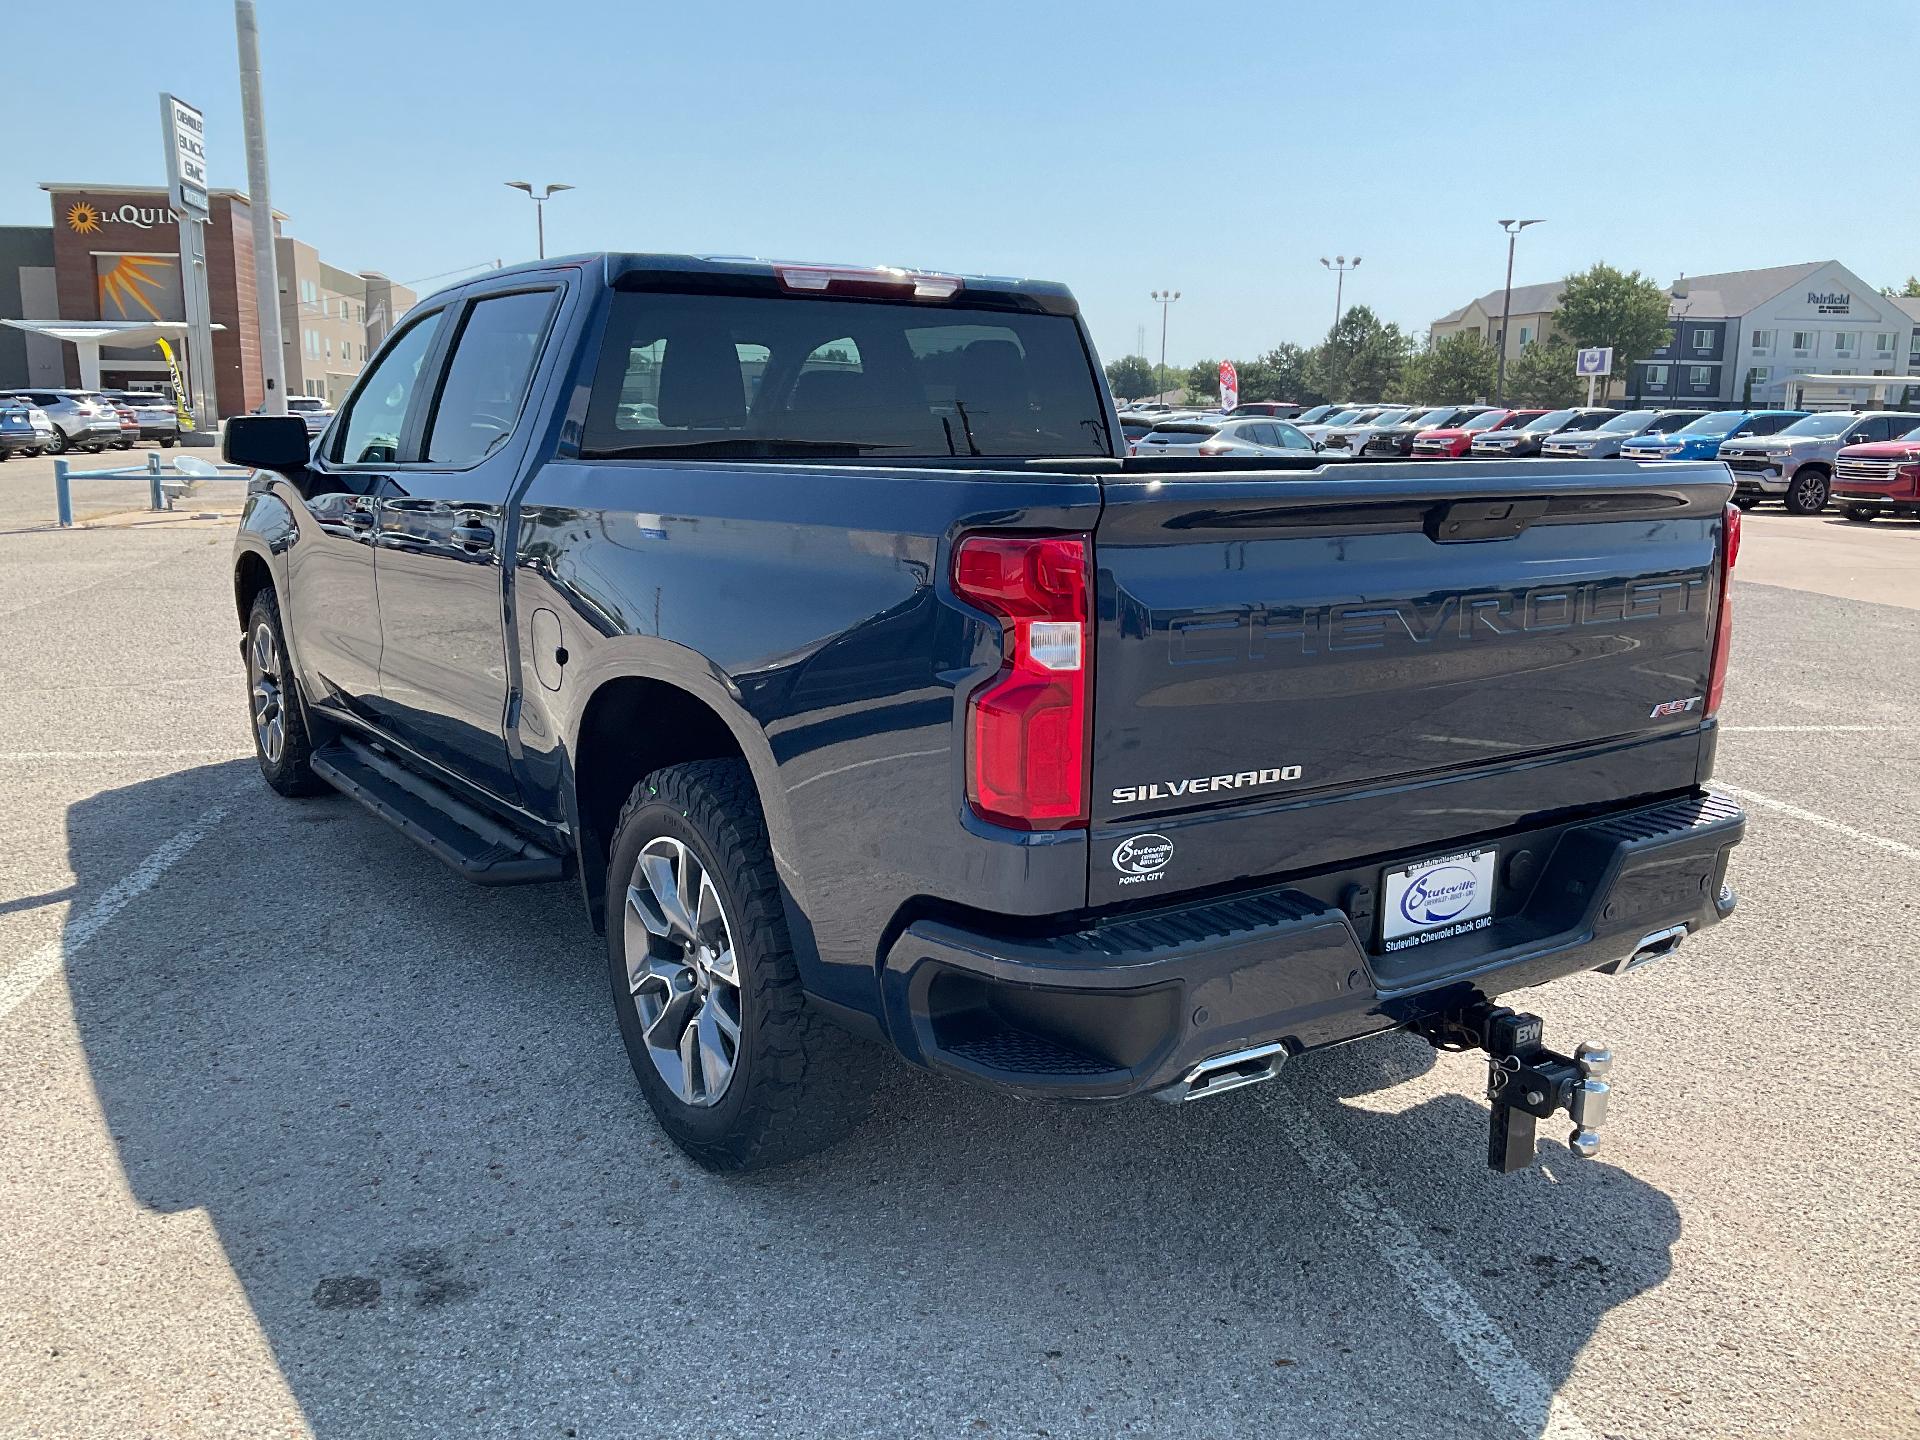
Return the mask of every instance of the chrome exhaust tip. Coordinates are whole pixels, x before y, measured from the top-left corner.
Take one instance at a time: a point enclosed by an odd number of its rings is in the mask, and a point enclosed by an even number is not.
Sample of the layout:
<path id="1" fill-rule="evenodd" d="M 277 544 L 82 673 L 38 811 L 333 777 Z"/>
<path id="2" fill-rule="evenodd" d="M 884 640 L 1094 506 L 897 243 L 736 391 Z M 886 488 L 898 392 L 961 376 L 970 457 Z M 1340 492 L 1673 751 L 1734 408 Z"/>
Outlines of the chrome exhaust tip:
<path id="1" fill-rule="evenodd" d="M 1673 953 L 1690 934 L 1690 925 L 1681 924 L 1652 932 L 1642 937 L 1628 957 L 1603 967 L 1603 974 L 1622 974 Z"/>
<path id="2" fill-rule="evenodd" d="M 1225 1053 L 1200 1062 L 1174 1084 L 1154 1092 L 1156 1098 L 1172 1103 L 1183 1103 L 1269 1080 L 1278 1075 L 1287 1058 L 1285 1043 L 1276 1042 Z"/>

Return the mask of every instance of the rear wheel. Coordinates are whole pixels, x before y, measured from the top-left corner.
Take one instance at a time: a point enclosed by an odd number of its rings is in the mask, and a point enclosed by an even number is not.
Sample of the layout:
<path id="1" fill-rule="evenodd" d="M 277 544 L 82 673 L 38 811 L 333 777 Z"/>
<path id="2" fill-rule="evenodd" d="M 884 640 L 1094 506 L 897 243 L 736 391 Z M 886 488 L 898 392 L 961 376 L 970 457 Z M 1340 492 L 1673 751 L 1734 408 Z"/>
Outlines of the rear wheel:
<path id="1" fill-rule="evenodd" d="M 56 455 L 64 454 L 69 449 L 69 442 L 63 431 L 56 427 L 51 435 L 48 446 L 49 453 Z"/>
<path id="2" fill-rule="evenodd" d="M 175 443 L 174 436 L 164 435 L 158 438 L 158 445 L 164 449 L 172 447 Z"/>
<path id="3" fill-rule="evenodd" d="M 330 787 L 311 770 L 312 745 L 291 669 L 275 592 L 268 587 L 260 591 L 251 607 L 244 645 L 249 691 L 249 709 L 258 763 L 263 777 L 276 792 L 292 797 L 325 793 Z"/>
<path id="4" fill-rule="evenodd" d="M 634 1073 L 659 1122 L 676 1145 L 702 1166 L 715 1170 L 747 1170 L 791 1160 L 834 1143 L 863 1118 L 872 1087 L 873 1052 L 805 1004 L 761 808 L 744 761 L 697 761 L 657 771 L 635 788 L 620 816 L 611 846 L 607 883 L 609 971 L 618 1022 Z"/>
<path id="5" fill-rule="evenodd" d="M 1830 485 L 1828 474 L 1823 468 L 1809 465 L 1796 472 L 1785 495 L 1785 505 L 1789 512 L 1798 515 L 1814 514 L 1824 508 L 1829 497 Z"/>

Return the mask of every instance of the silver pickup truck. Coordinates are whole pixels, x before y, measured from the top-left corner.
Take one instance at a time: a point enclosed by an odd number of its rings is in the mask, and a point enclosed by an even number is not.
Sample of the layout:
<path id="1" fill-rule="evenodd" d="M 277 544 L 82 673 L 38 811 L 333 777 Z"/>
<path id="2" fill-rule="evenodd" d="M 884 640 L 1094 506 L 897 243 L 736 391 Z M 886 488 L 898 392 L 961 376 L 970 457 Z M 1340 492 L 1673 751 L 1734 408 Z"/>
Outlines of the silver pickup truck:
<path id="1" fill-rule="evenodd" d="M 1814 514 L 1824 508 L 1830 496 L 1835 457 L 1843 446 L 1894 439 L 1920 425 L 1920 415 L 1909 412 L 1827 412 L 1808 415 L 1774 435 L 1762 437 L 1744 436 L 1723 442 L 1717 457 L 1729 466 L 1736 483 L 1735 504 L 1748 509 L 1764 498 L 1781 498 L 1791 514 Z"/>

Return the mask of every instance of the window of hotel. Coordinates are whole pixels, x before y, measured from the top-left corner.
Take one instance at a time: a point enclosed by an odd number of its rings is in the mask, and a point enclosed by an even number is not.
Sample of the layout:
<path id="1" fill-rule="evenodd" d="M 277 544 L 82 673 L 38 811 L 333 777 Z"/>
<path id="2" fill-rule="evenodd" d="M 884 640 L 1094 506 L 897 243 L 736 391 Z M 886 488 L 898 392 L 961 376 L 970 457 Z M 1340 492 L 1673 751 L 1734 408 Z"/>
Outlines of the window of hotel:
<path id="1" fill-rule="evenodd" d="M 1534 337 L 1534 332 L 1531 327 L 1521 326 L 1518 332 L 1518 343 L 1520 348 L 1524 349 L 1531 343 Z"/>
<path id="2" fill-rule="evenodd" d="M 1754 354 L 1765 354 L 1770 353 L 1775 344 L 1776 334 L 1771 330 L 1754 330 L 1750 338 L 1750 351 Z"/>
<path id="3" fill-rule="evenodd" d="M 1797 356 L 1803 357 L 1812 355 L 1815 350 L 1815 335 L 1811 332 L 1793 332 L 1792 339 L 1792 345 L 1793 353 Z"/>
<path id="4" fill-rule="evenodd" d="M 1857 332 L 1835 332 L 1834 339 L 1834 346 L 1835 354 L 1845 356 L 1853 354 L 1857 348 L 1859 336 Z"/>
<path id="5" fill-rule="evenodd" d="M 1701 328 L 1695 328 L 1692 334 L 1692 348 L 1698 352 L 1710 352 L 1714 347 L 1714 335 L 1712 330 Z"/>
<path id="6" fill-rule="evenodd" d="M 1756 391 L 1768 382 L 1771 372 L 1771 367 L 1753 367 L 1749 369 L 1747 378 L 1749 386 Z"/>
<path id="7" fill-rule="evenodd" d="M 1648 365 L 1645 372 L 1645 384 L 1648 389 L 1663 389 L 1668 385 L 1669 367 L 1662 365 Z"/>
<path id="8" fill-rule="evenodd" d="M 1895 348 L 1896 334 L 1889 332 L 1884 332 L 1875 334 L 1875 350 L 1877 355 L 1890 357 L 1894 352 Z"/>
<path id="9" fill-rule="evenodd" d="M 1693 366 L 1688 368 L 1688 385 L 1694 389 L 1710 386 L 1712 382 L 1712 367 L 1704 366 Z"/>

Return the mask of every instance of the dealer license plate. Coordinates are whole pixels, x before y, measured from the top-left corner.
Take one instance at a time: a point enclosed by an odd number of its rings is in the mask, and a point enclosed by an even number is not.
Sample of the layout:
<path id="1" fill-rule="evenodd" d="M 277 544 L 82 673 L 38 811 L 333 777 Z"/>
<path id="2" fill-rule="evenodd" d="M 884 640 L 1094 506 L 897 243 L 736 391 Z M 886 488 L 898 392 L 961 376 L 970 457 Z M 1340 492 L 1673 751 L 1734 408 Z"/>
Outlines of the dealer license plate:
<path id="1" fill-rule="evenodd" d="M 1491 924 L 1498 850 L 1489 848 L 1446 855 L 1386 873 L 1383 884 L 1382 949 L 1396 951 L 1481 929 Z"/>

